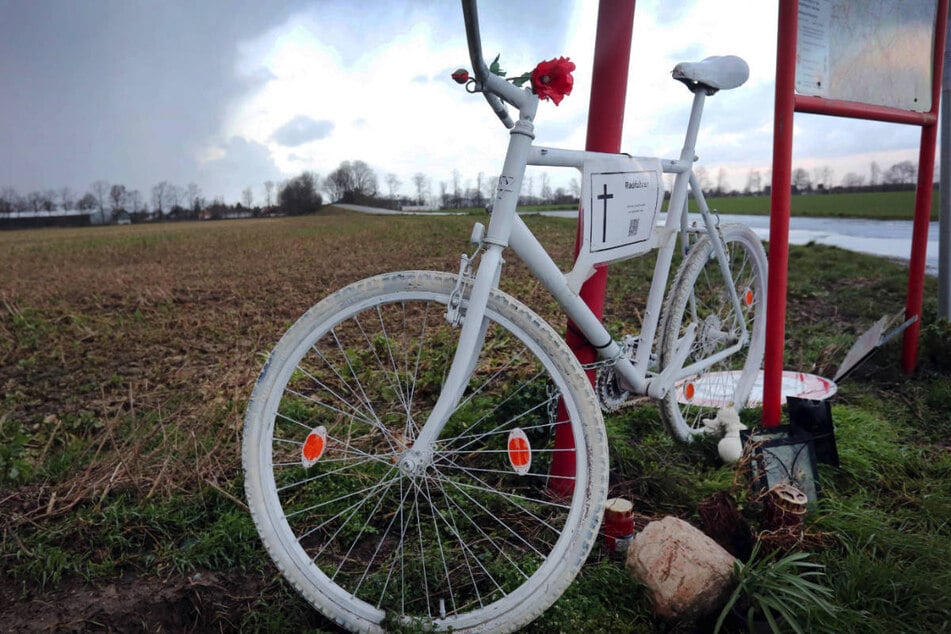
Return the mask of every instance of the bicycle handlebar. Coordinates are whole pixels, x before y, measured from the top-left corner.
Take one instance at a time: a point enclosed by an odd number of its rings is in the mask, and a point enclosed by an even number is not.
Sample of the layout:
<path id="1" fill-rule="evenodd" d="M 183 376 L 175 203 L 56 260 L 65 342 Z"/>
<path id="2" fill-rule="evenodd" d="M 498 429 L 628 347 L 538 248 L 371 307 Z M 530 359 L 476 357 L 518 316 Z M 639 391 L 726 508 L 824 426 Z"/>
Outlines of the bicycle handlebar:
<path id="1" fill-rule="evenodd" d="M 509 103 L 520 110 L 526 103 L 526 93 L 498 76 L 490 72 L 483 55 L 476 0 L 462 0 L 462 6 L 465 23 L 470 58 L 476 80 L 476 90 L 481 91 L 492 109 L 507 128 L 512 128 L 515 124 L 508 113 L 505 103 Z"/>

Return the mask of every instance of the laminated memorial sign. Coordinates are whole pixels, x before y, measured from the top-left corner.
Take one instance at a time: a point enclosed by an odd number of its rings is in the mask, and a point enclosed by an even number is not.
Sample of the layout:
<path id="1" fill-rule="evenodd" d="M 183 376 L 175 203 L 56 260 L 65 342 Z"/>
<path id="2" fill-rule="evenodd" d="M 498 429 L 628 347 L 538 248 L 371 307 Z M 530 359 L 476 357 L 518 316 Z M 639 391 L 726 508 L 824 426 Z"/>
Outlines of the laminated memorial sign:
<path id="1" fill-rule="evenodd" d="M 582 243 L 573 269 L 567 276 L 569 285 L 577 290 L 593 272 L 596 265 L 628 258 L 647 252 L 654 247 L 654 231 L 657 215 L 663 199 L 662 174 L 660 159 L 618 156 L 611 158 L 585 162 L 583 172 L 581 227 Z"/>

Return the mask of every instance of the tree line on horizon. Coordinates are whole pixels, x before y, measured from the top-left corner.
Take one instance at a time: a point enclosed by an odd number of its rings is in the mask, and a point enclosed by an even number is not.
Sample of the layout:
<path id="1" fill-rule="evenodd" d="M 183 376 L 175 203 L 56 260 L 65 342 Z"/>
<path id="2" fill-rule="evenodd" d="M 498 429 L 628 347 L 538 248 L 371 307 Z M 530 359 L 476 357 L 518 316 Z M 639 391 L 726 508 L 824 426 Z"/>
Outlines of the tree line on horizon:
<path id="1" fill-rule="evenodd" d="M 480 172 L 475 179 L 463 180 L 460 170 L 453 170 L 449 179 L 438 182 L 434 189 L 431 178 L 420 172 L 413 175 L 410 185 L 415 195 L 409 196 L 399 193 L 403 183 L 395 174 L 387 173 L 383 179 L 386 192 L 381 189 L 379 176 L 363 160 L 344 161 L 323 179 L 309 170 L 279 183 L 269 180 L 263 182 L 264 199 L 256 200 L 251 186 L 244 188 L 239 202 L 229 206 L 220 196 L 208 201 L 194 182 L 182 187 L 164 180 L 152 187 L 148 199 L 138 190 L 100 180 L 94 181 L 82 195 L 76 195 L 69 187 L 33 191 L 21 196 L 11 187 L 0 188 L 0 218 L 25 213 L 54 217 L 59 212 L 75 211 L 100 214 L 101 220 L 115 222 L 124 216 L 133 222 L 163 221 L 275 215 L 299 215 L 318 212 L 326 199 L 332 203 L 352 203 L 396 209 L 412 206 L 446 209 L 480 207 L 493 198 L 497 177 L 489 177 Z M 915 187 L 918 166 L 911 161 L 901 161 L 884 170 L 875 162 L 871 162 L 869 178 L 849 171 L 838 186 L 833 184 L 833 170 L 827 166 L 809 170 L 797 168 L 792 171 L 792 191 L 799 194 L 890 190 Z M 576 204 L 580 198 L 581 188 L 576 177 L 565 187 L 552 187 L 547 173 L 530 173 L 524 179 L 520 200 L 523 205 Z M 750 169 L 743 190 L 732 189 L 726 177 L 726 170 L 720 168 L 714 180 L 702 165 L 695 172 L 706 196 L 762 195 L 770 192 L 770 174 Z"/>

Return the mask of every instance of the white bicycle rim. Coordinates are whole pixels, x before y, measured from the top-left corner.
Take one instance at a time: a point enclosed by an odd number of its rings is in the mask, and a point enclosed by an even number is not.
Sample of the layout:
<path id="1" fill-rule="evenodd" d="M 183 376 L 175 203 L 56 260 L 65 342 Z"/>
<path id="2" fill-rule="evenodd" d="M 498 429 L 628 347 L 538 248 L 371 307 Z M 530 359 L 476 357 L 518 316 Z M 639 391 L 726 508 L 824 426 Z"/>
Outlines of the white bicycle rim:
<path id="1" fill-rule="evenodd" d="M 539 616 L 572 582 L 596 539 L 607 489 L 607 450 L 601 415 L 588 379 L 560 337 L 533 312 L 502 292 L 493 293 L 488 306 L 489 331 L 469 389 L 434 448 L 433 462 L 422 477 L 407 477 L 398 469 L 398 455 L 425 420 L 454 347 L 454 335 L 441 312 L 421 312 L 430 304 L 443 311 L 456 278 L 444 273 L 410 271 L 369 278 L 339 291 L 313 307 L 284 336 L 261 373 L 247 412 L 243 451 L 247 497 L 259 532 L 274 562 L 303 596 L 328 617 L 352 631 L 382 631 L 390 619 L 456 631 L 511 631 Z M 550 484 L 566 480 L 548 477 L 554 455 L 552 413 L 560 397 L 575 441 L 573 493 L 566 501 L 554 496 Z M 327 447 L 311 466 L 302 465 L 301 453 L 306 443 Z M 527 451 L 510 451 L 513 434 Z M 515 463 L 530 456 L 529 465 Z"/>
<path id="2" fill-rule="evenodd" d="M 753 231 L 744 225 L 729 224 L 720 228 L 733 278 L 743 311 L 742 317 L 750 334 L 748 345 L 733 355 L 707 368 L 697 375 L 678 381 L 661 402 L 661 416 L 669 432 L 678 440 L 688 442 L 707 431 L 702 422 L 703 418 L 713 418 L 720 407 L 733 406 L 738 412 L 744 408 L 762 363 L 765 345 L 765 319 L 767 276 L 767 259 L 761 243 Z M 708 357 L 736 341 L 738 331 L 734 319 L 735 312 L 708 235 L 694 244 L 681 266 L 664 307 L 664 324 L 661 345 L 660 363 L 662 368 L 673 356 L 677 341 L 691 322 L 698 323 L 697 336 L 685 365 Z M 708 393 L 706 398 L 697 398 L 694 386 L 704 384 Z M 719 398 L 710 398 L 709 393 L 719 394 Z M 715 376 L 717 385 L 709 385 Z M 703 383 L 703 377 L 710 377 L 710 381 Z"/>

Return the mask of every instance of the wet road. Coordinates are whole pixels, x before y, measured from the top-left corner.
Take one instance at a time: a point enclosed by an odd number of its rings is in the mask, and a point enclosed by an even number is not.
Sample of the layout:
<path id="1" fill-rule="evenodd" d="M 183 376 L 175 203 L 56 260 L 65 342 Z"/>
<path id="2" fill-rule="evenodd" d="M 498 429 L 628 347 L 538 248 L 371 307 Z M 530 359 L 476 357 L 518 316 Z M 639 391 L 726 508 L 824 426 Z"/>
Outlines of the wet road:
<path id="1" fill-rule="evenodd" d="M 813 243 L 839 247 L 847 250 L 899 260 L 907 261 L 910 256 L 912 229 L 912 221 L 890 221 L 844 218 L 827 218 L 793 217 L 790 221 L 789 244 L 802 245 Z M 762 240 L 769 240 L 769 216 L 761 216 L 720 214 L 721 223 L 744 223 L 751 227 Z M 926 261 L 927 274 L 938 275 L 938 222 L 930 222 Z M 352 205 L 339 205 L 365 213 L 394 214 L 407 213 Z M 539 213 L 553 217 L 576 217 L 575 211 L 553 211 Z M 665 214 L 661 214 L 658 222 L 663 223 Z M 424 212 L 426 216 L 434 212 Z"/>
<path id="2" fill-rule="evenodd" d="M 906 261 L 910 258 L 912 221 L 889 221 L 860 219 L 793 217 L 790 221 L 789 244 L 803 245 L 813 243 L 838 247 L 852 251 Z M 762 240 L 769 240 L 769 216 L 732 215 L 720 214 L 721 223 L 744 223 L 751 227 Z M 937 275 L 938 265 L 938 222 L 930 222 L 926 261 L 927 274 Z M 576 212 L 544 212 L 545 216 L 574 217 Z"/>

